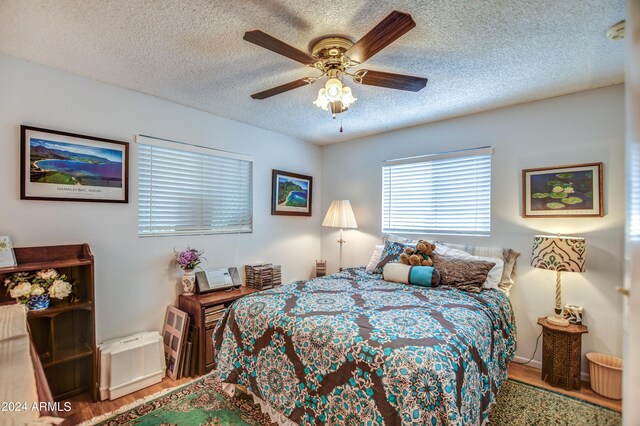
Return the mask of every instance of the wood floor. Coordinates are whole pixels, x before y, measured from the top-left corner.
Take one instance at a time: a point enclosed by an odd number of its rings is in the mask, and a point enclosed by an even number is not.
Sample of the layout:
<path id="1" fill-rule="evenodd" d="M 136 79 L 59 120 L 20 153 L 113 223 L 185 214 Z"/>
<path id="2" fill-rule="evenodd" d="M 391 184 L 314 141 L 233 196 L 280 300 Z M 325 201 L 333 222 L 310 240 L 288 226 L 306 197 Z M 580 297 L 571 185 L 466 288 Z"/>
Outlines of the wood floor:
<path id="1" fill-rule="evenodd" d="M 599 395 L 592 391 L 588 382 L 582 382 L 582 388 L 578 391 L 569 391 L 549 385 L 541 379 L 540 370 L 532 367 L 512 362 L 508 368 L 508 374 L 510 378 L 556 392 L 577 398 L 621 412 L 622 412 L 622 401 L 609 399 Z"/>
<path id="2" fill-rule="evenodd" d="M 72 426 L 95 417 L 117 410 L 122 407 L 164 390 L 182 385 L 194 380 L 194 378 L 185 378 L 174 381 L 169 378 L 165 377 L 161 382 L 146 388 L 112 401 L 103 401 L 94 403 L 88 394 L 79 395 L 68 400 L 71 404 L 72 408 L 68 413 L 60 413 L 58 414 L 66 419 L 64 426 Z"/>
<path id="3" fill-rule="evenodd" d="M 66 414 L 66 420 L 65 425 L 75 425 L 91 418 L 114 411 L 124 406 L 166 389 L 182 385 L 189 382 L 193 378 L 186 378 L 175 381 L 165 378 L 162 382 L 112 401 L 93 403 L 86 394 L 78 396 L 69 400 L 72 405 L 72 410 Z M 595 393 L 590 389 L 588 383 L 584 382 L 581 391 L 566 391 L 551 386 L 541 380 L 539 369 L 515 363 L 511 363 L 508 370 L 509 377 L 513 379 L 574 397 L 618 411 L 622 410 L 621 401 L 610 400 Z"/>

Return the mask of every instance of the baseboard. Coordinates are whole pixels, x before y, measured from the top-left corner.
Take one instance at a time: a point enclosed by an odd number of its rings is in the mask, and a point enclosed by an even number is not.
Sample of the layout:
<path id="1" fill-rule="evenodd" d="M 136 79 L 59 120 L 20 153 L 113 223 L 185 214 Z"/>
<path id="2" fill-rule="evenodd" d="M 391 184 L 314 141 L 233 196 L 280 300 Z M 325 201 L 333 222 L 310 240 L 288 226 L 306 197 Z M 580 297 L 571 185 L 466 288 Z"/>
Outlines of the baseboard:
<path id="1" fill-rule="evenodd" d="M 542 366 L 540 361 L 535 360 L 531 360 L 527 365 L 534 368 L 541 370 Z M 513 360 L 514 362 L 521 363 L 526 363 L 528 360 L 528 358 L 517 356 L 515 356 Z M 584 381 L 588 382 L 590 381 L 590 377 L 589 373 L 583 372 L 581 372 L 581 380 Z"/>

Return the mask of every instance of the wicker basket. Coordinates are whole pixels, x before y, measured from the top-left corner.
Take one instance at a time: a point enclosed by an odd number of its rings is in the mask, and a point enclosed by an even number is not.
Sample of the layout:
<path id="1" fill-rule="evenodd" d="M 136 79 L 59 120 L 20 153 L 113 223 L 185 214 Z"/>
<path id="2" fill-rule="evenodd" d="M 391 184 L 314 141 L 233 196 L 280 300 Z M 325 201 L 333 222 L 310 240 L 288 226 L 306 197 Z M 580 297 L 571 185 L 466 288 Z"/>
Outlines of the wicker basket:
<path id="1" fill-rule="evenodd" d="M 591 386 L 592 390 L 601 395 L 608 398 L 617 400 L 622 399 L 622 382 L 623 360 L 615 356 L 593 352 L 586 355 L 589 363 Z"/>

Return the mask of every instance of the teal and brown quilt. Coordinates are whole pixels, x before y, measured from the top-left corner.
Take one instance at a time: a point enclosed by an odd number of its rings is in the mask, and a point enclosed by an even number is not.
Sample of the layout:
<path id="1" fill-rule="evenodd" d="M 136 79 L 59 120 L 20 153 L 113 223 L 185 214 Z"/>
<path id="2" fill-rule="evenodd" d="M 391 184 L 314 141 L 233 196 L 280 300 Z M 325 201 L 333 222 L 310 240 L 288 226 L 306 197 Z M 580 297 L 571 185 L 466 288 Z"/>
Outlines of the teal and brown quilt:
<path id="1" fill-rule="evenodd" d="M 221 381 L 242 385 L 295 423 L 307 425 L 400 425 L 480 425 L 485 423 L 499 388 L 506 379 L 507 366 L 515 352 L 515 323 L 510 303 L 506 295 L 498 290 L 485 290 L 480 293 L 469 293 L 449 288 L 427 288 L 384 281 L 380 275 L 367 273 L 362 269 L 352 269 L 334 275 L 293 283 L 247 296 L 235 302 L 226 312 L 213 333 L 217 374 Z"/>

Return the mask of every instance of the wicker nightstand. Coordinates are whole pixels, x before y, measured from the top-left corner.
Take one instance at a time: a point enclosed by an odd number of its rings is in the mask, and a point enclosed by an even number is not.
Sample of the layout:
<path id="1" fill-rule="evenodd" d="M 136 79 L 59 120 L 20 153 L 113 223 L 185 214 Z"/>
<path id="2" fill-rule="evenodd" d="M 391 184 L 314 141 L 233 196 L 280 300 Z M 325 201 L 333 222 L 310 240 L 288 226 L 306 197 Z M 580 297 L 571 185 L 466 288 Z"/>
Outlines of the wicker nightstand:
<path id="1" fill-rule="evenodd" d="M 587 326 L 572 324 L 566 327 L 558 326 L 551 324 L 544 318 L 539 318 L 537 323 L 543 327 L 542 372 L 542 379 L 553 386 L 560 387 L 569 390 L 573 389 L 578 390 L 581 386 L 581 335 L 588 332 Z"/>

